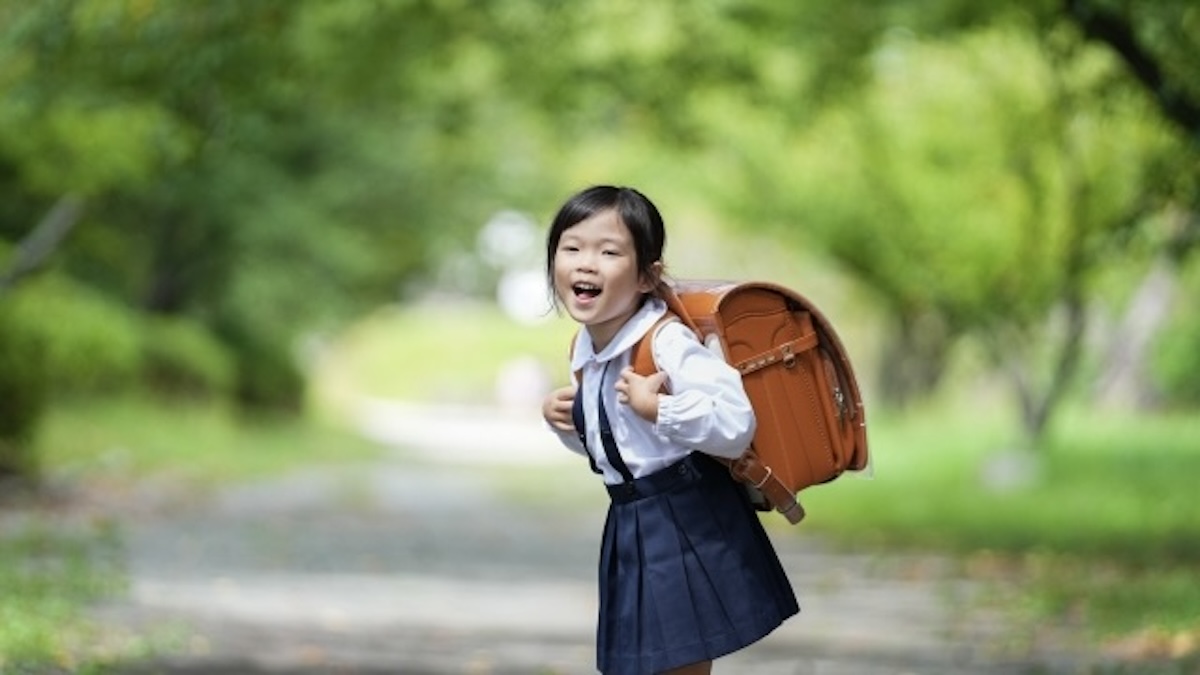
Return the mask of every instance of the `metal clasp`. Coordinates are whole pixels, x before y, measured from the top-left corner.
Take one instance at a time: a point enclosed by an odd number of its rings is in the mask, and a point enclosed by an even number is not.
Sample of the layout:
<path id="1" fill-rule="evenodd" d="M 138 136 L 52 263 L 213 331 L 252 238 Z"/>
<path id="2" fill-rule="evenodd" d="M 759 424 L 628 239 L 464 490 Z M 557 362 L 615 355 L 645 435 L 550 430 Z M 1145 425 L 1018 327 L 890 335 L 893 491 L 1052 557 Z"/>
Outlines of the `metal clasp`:
<path id="1" fill-rule="evenodd" d="M 790 369 L 794 367 L 796 363 L 796 357 L 793 352 L 792 354 L 791 345 L 785 345 L 782 347 L 783 357 L 783 363 L 786 368 Z"/>

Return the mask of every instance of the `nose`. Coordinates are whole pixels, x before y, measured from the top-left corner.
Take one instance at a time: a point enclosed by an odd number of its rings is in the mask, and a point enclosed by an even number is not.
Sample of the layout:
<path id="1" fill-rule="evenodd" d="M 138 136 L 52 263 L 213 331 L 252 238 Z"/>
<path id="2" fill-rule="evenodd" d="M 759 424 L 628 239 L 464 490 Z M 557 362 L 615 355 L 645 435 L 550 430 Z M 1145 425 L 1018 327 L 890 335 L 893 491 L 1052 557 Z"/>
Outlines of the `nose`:
<path id="1" fill-rule="evenodd" d="M 595 253 L 591 251 L 581 251 L 576 259 L 576 269 L 580 271 L 595 271 L 597 267 L 596 263 L 597 257 Z"/>

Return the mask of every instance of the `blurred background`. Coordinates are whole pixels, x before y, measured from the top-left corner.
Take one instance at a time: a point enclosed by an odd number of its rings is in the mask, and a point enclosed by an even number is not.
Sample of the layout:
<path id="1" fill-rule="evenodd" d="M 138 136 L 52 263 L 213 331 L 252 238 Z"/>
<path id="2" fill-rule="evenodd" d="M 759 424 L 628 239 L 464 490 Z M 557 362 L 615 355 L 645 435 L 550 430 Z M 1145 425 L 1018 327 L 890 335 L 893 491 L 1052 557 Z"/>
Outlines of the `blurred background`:
<path id="1" fill-rule="evenodd" d="M 768 279 L 798 289 L 822 308 L 842 334 L 866 394 L 876 478 L 814 489 L 807 528 L 848 546 L 949 551 L 1026 577 L 1041 618 L 1076 617 L 1102 642 L 1144 658 L 1195 665 L 1200 644 L 1200 523 L 1193 497 L 1200 458 L 1200 9 L 1188 0 L 781 2 L 300 0 L 0 0 L 0 493 L 0 511 L 28 508 L 22 500 L 64 484 L 117 493 L 164 473 L 195 486 L 259 477 L 308 462 L 371 457 L 373 444 L 355 441 L 364 400 L 485 407 L 536 418 L 543 391 L 566 381 L 566 344 L 575 328 L 552 309 L 544 283 L 544 229 L 561 201 L 594 183 L 632 184 L 654 199 L 668 222 L 667 271 L 677 277 Z M 0 650 L 54 662 L 71 650 L 43 634 L 45 595 L 15 601 L 30 571 L 19 564 L 0 575 L 24 632 L 0 628 Z M 74 538 L 6 527 L 7 560 L 72 554 Z M 94 597 L 59 581 L 49 584 L 72 603 Z"/>

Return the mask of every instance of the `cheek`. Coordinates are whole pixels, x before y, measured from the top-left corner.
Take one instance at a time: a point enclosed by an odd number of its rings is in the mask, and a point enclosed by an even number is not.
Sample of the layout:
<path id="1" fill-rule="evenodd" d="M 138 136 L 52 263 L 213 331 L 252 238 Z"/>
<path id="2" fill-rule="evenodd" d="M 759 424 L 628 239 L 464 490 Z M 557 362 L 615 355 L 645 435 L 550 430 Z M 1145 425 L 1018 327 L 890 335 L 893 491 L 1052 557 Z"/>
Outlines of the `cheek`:
<path id="1" fill-rule="evenodd" d="M 569 276 L 569 270 L 566 265 L 562 265 L 557 260 L 553 268 L 552 276 L 553 284 L 557 288 L 568 282 Z"/>

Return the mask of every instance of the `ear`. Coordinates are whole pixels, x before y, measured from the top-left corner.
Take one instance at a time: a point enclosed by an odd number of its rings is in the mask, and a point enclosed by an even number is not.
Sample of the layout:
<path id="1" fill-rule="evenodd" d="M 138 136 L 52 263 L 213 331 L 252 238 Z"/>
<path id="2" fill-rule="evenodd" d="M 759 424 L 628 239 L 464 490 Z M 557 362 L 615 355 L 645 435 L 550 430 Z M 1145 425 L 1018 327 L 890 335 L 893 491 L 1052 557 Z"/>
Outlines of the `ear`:
<path id="1" fill-rule="evenodd" d="M 642 274 L 639 283 L 639 290 L 643 293 L 652 293 L 657 289 L 661 281 L 664 267 L 661 260 L 653 263 L 648 272 Z"/>

